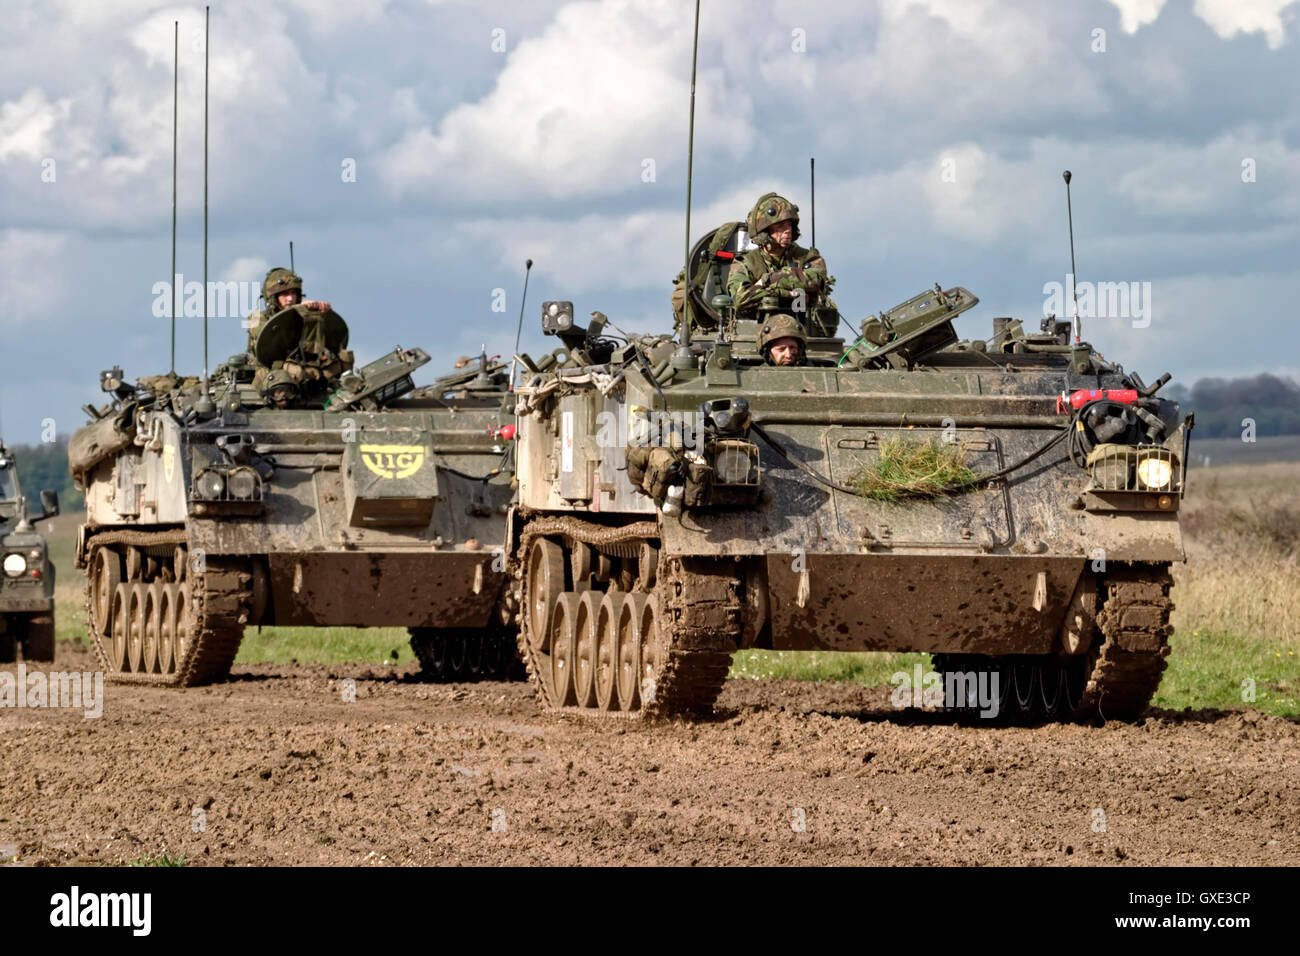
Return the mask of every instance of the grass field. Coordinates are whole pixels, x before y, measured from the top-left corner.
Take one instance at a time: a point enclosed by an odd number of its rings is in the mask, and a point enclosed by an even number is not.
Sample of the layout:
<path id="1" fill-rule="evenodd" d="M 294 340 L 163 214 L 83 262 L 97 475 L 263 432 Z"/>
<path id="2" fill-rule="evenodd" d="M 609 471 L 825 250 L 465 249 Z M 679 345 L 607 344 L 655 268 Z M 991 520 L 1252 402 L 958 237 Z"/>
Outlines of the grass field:
<path id="1" fill-rule="evenodd" d="M 1189 562 L 1174 567 L 1175 632 L 1169 666 L 1154 703 L 1173 709 L 1246 707 L 1285 716 L 1300 716 L 1300 462 L 1279 461 L 1270 463 L 1192 469 L 1182 516 Z M 357 663 L 403 665 L 412 659 L 404 628 L 330 629 L 267 627 L 248 629 L 237 660 L 246 663 L 277 662 Z M 891 654 L 742 651 L 734 656 L 731 676 L 738 678 L 776 678 L 853 682 L 871 687 L 887 684 L 891 674 L 928 661 L 925 654 Z M 67 515 L 41 526 L 47 532 L 57 569 L 57 634 L 62 641 L 85 642 L 81 574 L 71 566 L 78 515 Z"/>

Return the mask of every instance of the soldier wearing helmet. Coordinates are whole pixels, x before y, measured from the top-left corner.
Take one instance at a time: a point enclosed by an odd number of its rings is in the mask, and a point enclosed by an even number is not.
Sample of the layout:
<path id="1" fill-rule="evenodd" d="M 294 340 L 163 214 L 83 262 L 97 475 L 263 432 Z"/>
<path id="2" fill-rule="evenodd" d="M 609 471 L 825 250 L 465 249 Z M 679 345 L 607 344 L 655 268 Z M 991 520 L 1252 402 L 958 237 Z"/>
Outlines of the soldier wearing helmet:
<path id="1" fill-rule="evenodd" d="M 787 313 L 778 313 L 769 316 L 761 327 L 758 342 L 760 350 L 768 365 L 787 366 L 800 366 L 805 365 L 806 336 L 800 323 L 794 315 Z"/>
<path id="2" fill-rule="evenodd" d="M 277 313 L 302 301 L 302 279 L 289 270 L 282 267 L 276 267 L 268 271 L 262 287 L 262 295 L 265 305 L 263 309 L 251 313 L 247 320 L 248 336 L 248 353 L 253 355 L 258 332 L 266 321 Z M 313 311 L 326 312 L 332 308 L 328 301 L 310 300 L 302 303 Z"/>
<path id="3" fill-rule="evenodd" d="M 775 193 L 768 193 L 760 198 L 748 215 L 747 223 L 750 239 L 759 246 L 734 262 L 728 275 L 727 288 L 739 317 L 761 317 L 760 305 L 765 297 L 777 296 L 782 311 L 809 313 L 826 298 L 834 281 L 827 274 L 827 265 L 816 249 L 806 249 L 794 243 L 800 234 L 798 206 Z"/>
<path id="4" fill-rule="evenodd" d="M 268 404 L 280 409 L 292 408 L 297 399 L 299 391 L 297 383 L 289 373 L 283 369 L 275 369 L 266 376 L 261 391 L 262 396 L 267 400 Z"/>

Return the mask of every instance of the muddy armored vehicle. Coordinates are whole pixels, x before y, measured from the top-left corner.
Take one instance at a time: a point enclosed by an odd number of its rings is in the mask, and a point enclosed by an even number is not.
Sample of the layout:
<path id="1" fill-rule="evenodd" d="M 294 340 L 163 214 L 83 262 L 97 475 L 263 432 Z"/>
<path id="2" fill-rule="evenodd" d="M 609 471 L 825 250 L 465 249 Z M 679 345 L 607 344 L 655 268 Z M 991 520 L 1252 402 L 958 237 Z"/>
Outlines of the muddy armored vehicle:
<path id="1" fill-rule="evenodd" d="M 118 368 L 102 374 L 101 385 L 111 398 L 70 441 L 70 468 L 86 496 L 87 517 L 77 539 L 77 566 L 85 569 L 87 624 L 106 670 L 119 682 L 186 686 L 225 678 L 247 625 L 408 627 L 422 662 L 436 679 L 504 675 L 515 662 L 515 634 L 500 620 L 506 578 L 501 550 L 511 492 L 508 390 L 502 364 L 486 360 L 417 390 L 411 374 L 431 360 L 423 350 L 398 348 L 361 369 L 353 369 L 346 324 L 335 312 L 319 313 L 297 304 L 276 314 L 259 331 L 252 356 L 236 355 L 205 382 L 160 375 L 129 385 Z"/>
<path id="2" fill-rule="evenodd" d="M 568 301 L 543 304 L 543 329 L 563 341 L 563 363 L 529 375 L 518 391 L 517 505 L 510 540 L 523 655 L 545 705 L 555 709 L 646 714 L 709 713 L 736 649 L 929 652 L 935 665 L 914 698 L 1006 719 L 1130 718 L 1142 711 L 1157 688 L 1168 654 L 1170 562 L 1184 560 L 1178 517 L 1192 418 L 1156 395 L 1168 375 L 1149 385 L 1071 334 L 1071 323 L 1050 318 L 1030 332 L 1020 320 L 997 318 L 988 341 L 959 341 L 951 321 L 979 301 L 968 289 L 934 287 L 866 321 L 859 336 L 838 338 L 839 315 L 736 317 L 724 289 L 726 263 L 742 251 L 711 243 L 712 233 L 693 248 L 690 337 L 614 336 L 600 312 L 584 328 Z M 762 347 L 769 322 L 800 325 L 801 364 L 774 367 Z"/>
<path id="3" fill-rule="evenodd" d="M 54 601 L 55 569 L 49 558 L 45 539 L 35 529 L 36 523 L 59 514 L 57 492 L 43 489 L 40 496 L 42 505 L 41 514 L 30 513 L 20 484 L 14 455 L 0 442 L 0 551 L 3 555 L 3 574 L 0 578 L 0 663 L 13 661 L 19 649 L 25 661 L 52 661 L 54 657 Z"/>

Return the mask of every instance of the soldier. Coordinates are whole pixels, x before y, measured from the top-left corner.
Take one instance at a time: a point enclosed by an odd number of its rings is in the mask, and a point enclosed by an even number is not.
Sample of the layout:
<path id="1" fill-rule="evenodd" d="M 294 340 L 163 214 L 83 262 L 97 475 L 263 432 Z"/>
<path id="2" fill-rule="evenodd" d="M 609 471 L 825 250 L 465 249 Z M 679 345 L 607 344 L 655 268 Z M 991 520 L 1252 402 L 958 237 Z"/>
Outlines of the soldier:
<path id="1" fill-rule="evenodd" d="M 800 366 L 805 365 L 806 336 L 800 323 L 792 314 L 781 313 L 770 316 L 762 327 L 759 337 L 759 347 L 768 365 L 783 366 Z"/>
<path id="2" fill-rule="evenodd" d="M 266 376 L 261 393 L 268 403 L 279 409 L 286 409 L 293 406 L 298 396 L 298 385 L 288 373 L 282 369 L 275 369 Z"/>
<path id="3" fill-rule="evenodd" d="M 726 286 L 740 318 L 754 318 L 764 297 L 775 295 L 779 297 L 784 311 L 811 312 L 827 295 L 833 282 L 828 276 L 826 263 L 816 249 L 805 249 L 794 243 L 799 235 L 797 206 L 775 193 L 769 193 L 761 197 L 749 214 L 747 224 L 750 237 L 760 248 L 747 253 L 732 264 Z"/>
<path id="4" fill-rule="evenodd" d="M 277 267 L 269 270 L 263 284 L 262 293 L 266 308 L 251 313 L 247 320 L 248 334 L 248 353 L 253 354 L 258 332 L 266 321 L 275 314 L 302 301 L 302 279 L 284 267 Z M 326 312 L 332 308 L 328 301 L 310 300 L 302 303 L 313 311 Z"/>

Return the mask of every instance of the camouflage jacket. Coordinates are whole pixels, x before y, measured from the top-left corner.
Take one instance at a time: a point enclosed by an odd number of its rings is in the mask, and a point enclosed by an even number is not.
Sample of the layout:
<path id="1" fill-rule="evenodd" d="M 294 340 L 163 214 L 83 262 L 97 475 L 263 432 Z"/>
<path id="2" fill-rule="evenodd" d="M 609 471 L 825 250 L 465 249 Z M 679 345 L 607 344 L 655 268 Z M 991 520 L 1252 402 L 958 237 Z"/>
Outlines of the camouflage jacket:
<path id="1" fill-rule="evenodd" d="M 256 310 L 249 315 L 246 321 L 246 325 L 248 332 L 248 340 L 247 351 L 250 356 L 255 356 L 255 346 L 257 335 L 260 331 L 262 326 L 269 317 L 265 310 Z"/>
<path id="2" fill-rule="evenodd" d="M 726 286 L 738 313 L 752 312 L 765 296 L 776 295 L 783 300 L 792 299 L 800 289 L 805 293 L 804 310 L 809 311 L 823 302 L 834 280 L 827 276 L 827 264 L 816 249 L 806 249 L 793 243 L 782 255 L 774 255 L 765 248 L 750 251 L 731 265 Z"/>

